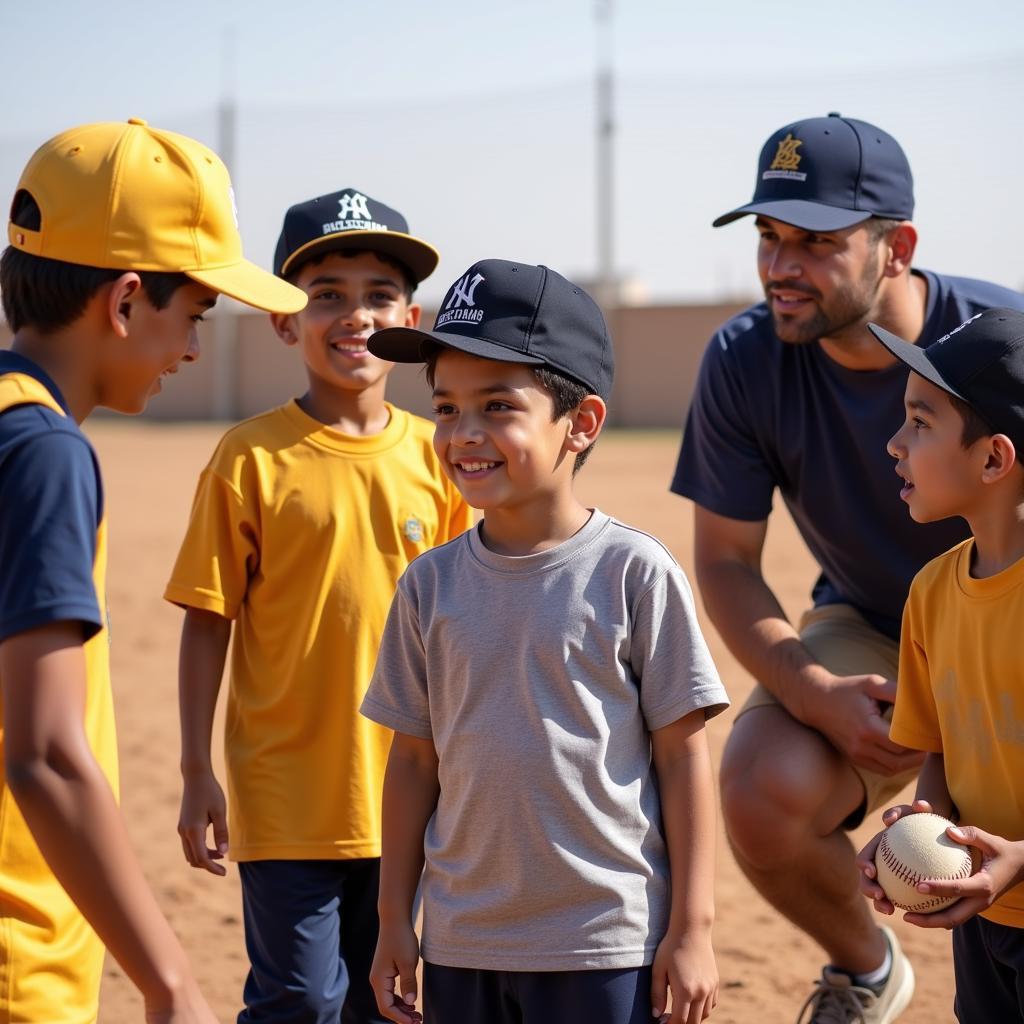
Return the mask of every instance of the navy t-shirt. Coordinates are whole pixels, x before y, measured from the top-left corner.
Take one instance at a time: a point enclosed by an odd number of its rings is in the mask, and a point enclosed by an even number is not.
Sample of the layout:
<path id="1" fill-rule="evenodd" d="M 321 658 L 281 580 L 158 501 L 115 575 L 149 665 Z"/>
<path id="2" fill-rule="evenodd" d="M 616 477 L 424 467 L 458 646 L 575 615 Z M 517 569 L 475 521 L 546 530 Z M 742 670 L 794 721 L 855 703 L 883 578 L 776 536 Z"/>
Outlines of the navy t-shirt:
<path id="1" fill-rule="evenodd" d="M 914 523 L 899 493 L 901 486 L 885 444 L 903 422 L 907 369 L 901 362 L 879 371 L 852 371 L 837 364 L 816 344 L 786 344 L 776 338 L 767 304 L 759 303 L 731 319 L 713 336 L 702 362 L 671 489 L 716 514 L 744 521 L 764 521 L 770 513 L 774 489 L 778 488 L 802 536 L 823 571 L 813 591 L 814 604 L 847 603 L 858 609 L 877 629 L 898 640 L 902 611 L 912 578 L 925 563 L 969 535 L 966 522 L 958 518 L 927 524 Z M 989 283 L 916 271 L 928 283 L 922 343 L 933 342 L 982 309 L 1001 306 L 1024 310 L 1024 295 Z"/>
<path id="2" fill-rule="evenodd" d="M 52 622 L 73 620 L 83 623 L 83 640 L 97 634 L 103 623 L 93 579 L 97 530 L 102 517 L 102 491 L 98 463 L 91 445 L 70 415 L 63 417 L 48 407 L 25 403 L 0 412 L 0 642 L 17 633 Z M 55 384 L 36 364 L 14 352 L 0 351 L 0 375 L 16 371 L 39 379 L 66 411 L 66 404 Z"/>

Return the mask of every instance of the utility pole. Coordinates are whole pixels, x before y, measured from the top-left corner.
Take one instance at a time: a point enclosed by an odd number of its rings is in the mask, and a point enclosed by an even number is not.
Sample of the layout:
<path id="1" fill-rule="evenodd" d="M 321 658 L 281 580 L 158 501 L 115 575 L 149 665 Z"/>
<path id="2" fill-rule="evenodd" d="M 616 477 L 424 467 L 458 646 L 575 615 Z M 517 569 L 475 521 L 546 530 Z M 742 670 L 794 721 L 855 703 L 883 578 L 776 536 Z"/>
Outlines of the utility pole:
<path id="1" fill-rule="evenodd" d="M 212 356 L 213 398 L 211 411 L 214 418 L 220 420 L 235 420 L 239 415 L 237 352 L 238 344 L 238 318 L 231 299 L 222 295 L 218 301 L 214 318 L 214 349 Z M 237 109 L 235 98 L 235 41 L 233 29 L 225 28 L 222 37 L 222 84 L 217 123 L 217 150 L 228 170 L 233 186 L 237 187 L 236 164 Z"/>
<path id="2" fill-rule="evenodd" d="M 617 304 L 614 247 L 615 204 L 614 199 L 614 93 L 612 63 L 612 0 L 595 0 L 596 40 L 597 59 L 596 66 L 596 183 L 597 297 L 600 305 L 606 310 Z"/>

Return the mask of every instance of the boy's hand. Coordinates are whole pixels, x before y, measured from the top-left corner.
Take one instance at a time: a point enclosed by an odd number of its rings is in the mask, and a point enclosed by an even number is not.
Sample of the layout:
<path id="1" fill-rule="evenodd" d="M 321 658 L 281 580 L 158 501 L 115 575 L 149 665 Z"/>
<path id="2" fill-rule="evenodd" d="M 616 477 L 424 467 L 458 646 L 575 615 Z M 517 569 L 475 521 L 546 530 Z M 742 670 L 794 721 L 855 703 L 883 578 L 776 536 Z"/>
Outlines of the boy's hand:
<path id="1" fill-rule="evenodd" d="M 925 928 L 952 928 L 962 924 L 997 901 L 1001 895 L 1014 886 L 1024 882 L 1024 841 L 1013 842 L 986 832 L 973 826 L 950 826 L 945 832 L 950 838 L 980 852 L 980 868 L 967 879 L 952 881 L 933 881 L 920 883 L 916 889 L 923 894 L 960 897 L 957 903 L 932 914 L 908 913 L 903 918 L 909 923 Z"/>
<path id="2" fill-rule="evenodd" d="M 719 976 L 712 945 L 710 928 L 674 934 L 670 931 L 659 945 L 653 962 L 651 995 L 653 1016 L 666 1024 L 698 1024 L 709 1017 L 718 1000 Z M 671 991 L 671 1015 L 667 1012 Z"/>
<path id="3" fill-rule="evenodd" d="M 160 1009 L 150 1009 L 151 1001 L 146 999 L 145 1024 L 218 1024 L 217 1019 L 200 992 L 194 981 L 190 981 L 168 1000 L 166 994 L 156 1001 L 158 1005 L 170 1003 Z"/>
<path id="4" fill-rule="evenodd" d="M 418 993 L 416 970 L 419 959 L 418 940 L 411 924 L 403 922 L 397 925 L 381 926 L 377 945 L 370 973 L 370 980 L 380 1013 L 397 1024 L 420 1024 L 423 1016 L 415 1009 Z"/>
<path id="5" fill-rule="evenodd" d="M 226 816 L 226 803 L 223 791 L 212 772 L 208 771 L 185 779 L 178 829 L 185 858 L 192 867 L 204 869 L 213 874 L 221 876 L 227 875 L 225 867 L 215 861 L 223 859 L 228 850 L 228 832 Z M 207 829 L 212 825 L 215 848 L 211 849 L 206 846 Z"/>
<path id="6" fill-rule="evenodd" d="M 856 866 L 860 872 L 859 881 L 860 892 L 874 903 L 875 910 L 886 915 L 892 915 L 896 909 L 877 882 L 877 873 L 875 865 L 875 854 L 883 832 L 878 832 L 856 856 Z M 910 805 L 895 805 L 882 813 L 883 824 L 887 828 L 905 815 L 913 813 L 933 813 L 931 804 L 924 800 L 916 800 Z"/>

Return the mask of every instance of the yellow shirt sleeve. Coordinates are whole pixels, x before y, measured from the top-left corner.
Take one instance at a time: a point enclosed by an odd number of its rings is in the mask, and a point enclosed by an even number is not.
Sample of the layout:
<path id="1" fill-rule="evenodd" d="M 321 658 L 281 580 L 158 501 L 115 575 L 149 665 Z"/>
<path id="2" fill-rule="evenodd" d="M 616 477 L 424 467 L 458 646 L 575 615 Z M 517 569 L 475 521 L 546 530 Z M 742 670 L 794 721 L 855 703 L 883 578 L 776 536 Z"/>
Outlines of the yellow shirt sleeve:
<path id="1" fill-rule="evenodd" d="M 164 596 L 167 600 L 180 605 L 211 611 L 230 619 L 237 617 L 250 581 L 259 565 L 259 518 L 252 504 L 235 483 L 223 476 L 212 463 L 201 475 L 185 537 Z"/>
<path id="2" fill-rule="evenodd" d="M 924 636 L 919 582 L 915 579 L 904 610 L 901 631 L 897 690 L 897 694 L 890 731 L 890 740 L 912 749 L 942 754 L 943 749 L 928 660 L 923 644 Z"/>

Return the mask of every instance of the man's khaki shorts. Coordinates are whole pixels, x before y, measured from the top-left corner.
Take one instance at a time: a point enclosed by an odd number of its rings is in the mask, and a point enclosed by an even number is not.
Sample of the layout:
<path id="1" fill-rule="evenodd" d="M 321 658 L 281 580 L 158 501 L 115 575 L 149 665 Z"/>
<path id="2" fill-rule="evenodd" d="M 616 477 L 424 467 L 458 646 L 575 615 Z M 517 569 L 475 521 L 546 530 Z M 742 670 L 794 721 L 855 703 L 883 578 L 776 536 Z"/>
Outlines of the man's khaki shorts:
<path id="1" fill-rule="evenodd" d="M 888 679 L 896 679 L 898 668 L 898 644 L 874 628 L 850 605 L 832 604 L 808 610 L 801 618 L 798 628 L 801 641 L 822 665 L 836 675 L 878 674 Z M 919 769 L 915 768 L 895 776 L 885 776 L 851 764 L 865 789 L 865 801 L 842 825 L 848 829 L 857 828 L 866 814 L 889 804 L 905 785 L 916 777 Z M 756 685 L 737 715 L 737 719 L 751 709 L 764 706 L 782 706 L 780 701 L 760 684 Z M 885 720 L 891 720 L 892 708 L 890 704 L 884 714 Z"/>

